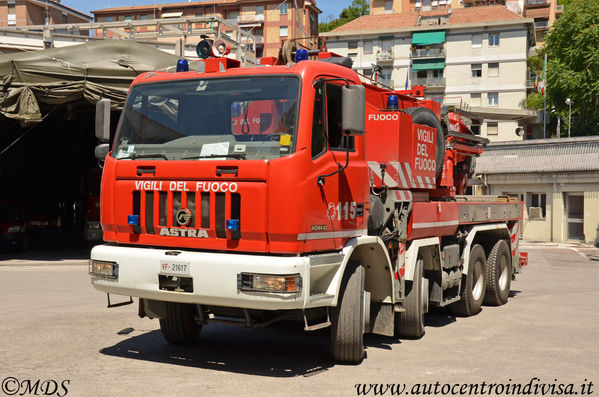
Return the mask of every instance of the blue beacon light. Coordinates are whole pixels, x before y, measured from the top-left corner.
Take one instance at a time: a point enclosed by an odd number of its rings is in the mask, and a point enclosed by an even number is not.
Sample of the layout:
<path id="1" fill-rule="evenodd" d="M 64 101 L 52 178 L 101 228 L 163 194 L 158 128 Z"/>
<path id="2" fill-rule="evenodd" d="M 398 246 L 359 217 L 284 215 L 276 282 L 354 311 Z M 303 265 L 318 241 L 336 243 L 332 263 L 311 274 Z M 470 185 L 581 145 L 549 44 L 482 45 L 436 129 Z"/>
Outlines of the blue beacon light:
<path id="1" fill-rule="evenodd" d="M 179 59 L 177 62 L 176 72 L 185 72 L 189 71 L 189 65 L 187 60 L 185 59 Z"/>
<path id="2" fill-rule="evenodd" d="M 399 107 L 398 98 L 396 95 L 390 95 L 387 100 L 387 110 L 398 110 Z"/>
<path id="3" fill-rule="evenodd" d="M 301 61 L 308 60 L 308 51 L 305 49 L 298 49 L 295 54 L 295 62 L 297 63 Z"/>
<path id="4" fill-rule="evenodd" d="M 232 231 L 239 231 L 240 227 L 240 223 L 239 219 L 227 219 L 226 222 L 226 229 Z"/>

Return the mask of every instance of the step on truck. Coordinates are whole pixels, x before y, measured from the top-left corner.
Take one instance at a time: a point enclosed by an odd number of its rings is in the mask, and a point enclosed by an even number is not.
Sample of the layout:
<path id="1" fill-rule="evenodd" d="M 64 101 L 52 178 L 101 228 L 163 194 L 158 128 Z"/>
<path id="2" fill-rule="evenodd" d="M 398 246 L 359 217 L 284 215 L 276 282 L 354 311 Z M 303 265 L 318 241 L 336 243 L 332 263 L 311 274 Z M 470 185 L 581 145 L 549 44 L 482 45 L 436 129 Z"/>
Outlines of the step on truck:
<path id="1" fill-rule="evenodd" d="M 482 304 L 503 305 L 508 300 L 511 282 L 527 261 L 518 246 L 523 204 L 509 197 L 465 195 L 475 158 L 481 154 L 487 141 L 471 133 L 466 114 L 458 109 L 442 109 L 438 102 L 423 99 L 424 86 L 398 92 L 363 82 L 348 66 L 345 59 L 323 51 L 310 57 L 298 50 L 296 62 L 279 65 L 276 59 L 262 58 L 260 66 L 240 67 L 239 62 L 223 57 L 208 57 L 189 66 L 180 60 L 181 71 L 144 73 L 133 81 L 110 149 L 104 142 L 95 151 L 104 162 L 101 191 L 101 224 L 105 243 L 92 248 L 89 270 L 93 287 L 108 294 L 109 307 L 131 302 L 111 303 L 111 294 L 139 298 L 139 316 L 159 319 L 162 334 L 168 343 L 185 344 L 196 342 L 203 326 L 210 322 L 236 323 L 249 328 L 264 327 L 281 320 L 295 320 L 307 331 L 330 328 L 330 351 L 336 362 L 358 363 L 364 357 L 364 333 L 372 333 L 401 338 L 420 338 L 424 333 L 424 315 L 431 306 L 446 307 L 458 317 L 478 314 Z M 109 101 L 103 100 L 97 104 L 96 128 L 99 139 L 108 143 Z"/>

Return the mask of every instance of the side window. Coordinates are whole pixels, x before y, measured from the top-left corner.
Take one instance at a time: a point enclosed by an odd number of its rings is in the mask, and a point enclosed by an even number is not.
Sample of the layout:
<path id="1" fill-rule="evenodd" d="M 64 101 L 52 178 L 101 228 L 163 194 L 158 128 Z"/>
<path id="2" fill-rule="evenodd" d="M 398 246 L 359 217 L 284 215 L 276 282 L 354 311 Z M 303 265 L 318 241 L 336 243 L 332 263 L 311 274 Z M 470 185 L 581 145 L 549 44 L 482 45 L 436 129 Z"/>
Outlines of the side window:
<path id="1" fill-rule="evenodd" d="M 337 84 L 327 84 L 326 87 L 327 119 L 327 124 L 329 147 L 332 150 L 339 150 L 343 151 L 354 149 L 354 138 L 343 134 L 341 127 L 341 122 L 342 108 L 341 104 L 342 86 Z"/>
<path id="2" fill-rule="evenodd" d="M 313 115 L 312 137 L 311 152 L 312 158 L 316 157 L 325 151 L 325 133 L 324 122 L 325 118 L 324 97 L 324 88 L 321 84 L 316 87 Z"/>
<path id="3" fill-rule="evenodd" d="M 338 84 L 328 83 L 324 86 L 319 84 L 316 89 L 312 134 L 312 144 L 311 153 L 313 158 L 325 151 L 327 147 L 331 150 L 336 151 L 354 150 L 355 146 L 354 137 L 344 135 L 341 129 L 341 119 L 342 109 L 341 100 L 342 86 Z"/>

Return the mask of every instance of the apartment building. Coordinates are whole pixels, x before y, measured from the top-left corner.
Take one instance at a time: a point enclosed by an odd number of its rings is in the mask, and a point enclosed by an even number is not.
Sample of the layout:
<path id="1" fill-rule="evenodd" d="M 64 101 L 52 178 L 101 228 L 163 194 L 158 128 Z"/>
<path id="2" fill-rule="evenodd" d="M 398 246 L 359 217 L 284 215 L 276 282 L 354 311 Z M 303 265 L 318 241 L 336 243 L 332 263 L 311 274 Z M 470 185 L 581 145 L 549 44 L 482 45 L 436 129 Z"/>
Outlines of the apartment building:
<path id="1" fill-rule="evenodd" d="M 4 27 L 34 25 L 41 25 L 71 23 L 85 23 L 91 21 L 93 17 L 66 6 L 59 1 L 49 0 L 0 0 L 0 28 Z"/>
<path id="2" fill-rule="evenodd" d="M 523 15 L 528 18 L 534 18 L 535 37 L 538 48 L 543 47 L 545 40 L 545 36 L 548 34 L 549 30 L 555 21 L 564 11 L 564 6 L 560 4 L 557 4 L 557 0 L 522 0 L 524 3 L 524 11 Z"/>
<path id="3" fill-rule="evenodd" d="M 379 15 L 397 13 L 402 13 L 420 11 L 431 11 L 447 9 L 456 9 L 483 6 L 496 5 L 503 5 L 511 11 L 517 14 L 525 17 L 534 19 L 535 38 L 537 48 L 543 47 L 544 42 L 544 38 L 556 19 L 563 13 L 564 5 L 557 4 L 557 0 L 370 0 L 370 15 Z"/>
<path id="4" fill-rule="evenodd" d="M 224 19 L 231 25 L 238 26 L 256 36 L 256 56 L 277 56 L 283 40 L 294 39 L 299 44 L 312 49 L 317 47 L 318 25 L 318 16 L 321 12 L 317 7 L 314 0 L 281 1 L 263 0 L 209 0 L 183 3 L 155 4 L 108 8 L 92 11 L 96 22 L 128 21 L 190 17 L 217 16 Z M 228 35 L 233 39 L 243 42 L 243 38 L 233 37 L 236 32 L 224 26 L 220 34 Z M 157 26 L 145 26 L 134 28 L 140 31 L 146 31 L 161 28 Z M 197 42 L 200 38 L 194 37 L 186 39 Z M 96 35 L 107 33 L 97 31 Z M 168 40 L 168 38 L 159 38 L 159 40 Z M 194 28 L 201 28 L 204 26 L 194 26 Z"/>
<path id="5" fill-rule="evenodd" d="M 501 5 L 492 6 L 389 14 L 367 15 L 350 22 L 332 31 L 324 34 L 329 50 L 351 57 L 354 62 L 353 68 L 367 80 L 377 68 L 379 83 L 395 89 L 402 89 L 416 85 L 427 85 L 426 98 L 468 109 L 481 115 L 485 119 L 481 126 L 474 126 L 475 132 L 494 141 L 522 139 L 516 132 L 519 126 L 525 127 L 536 122 L 536 112 L 522 109 L 521 105 L 527 94 L 527 69 L 526 60 L 530 47 L 534 45 L 534 29 L 533 20 L 516 14 Z"/>

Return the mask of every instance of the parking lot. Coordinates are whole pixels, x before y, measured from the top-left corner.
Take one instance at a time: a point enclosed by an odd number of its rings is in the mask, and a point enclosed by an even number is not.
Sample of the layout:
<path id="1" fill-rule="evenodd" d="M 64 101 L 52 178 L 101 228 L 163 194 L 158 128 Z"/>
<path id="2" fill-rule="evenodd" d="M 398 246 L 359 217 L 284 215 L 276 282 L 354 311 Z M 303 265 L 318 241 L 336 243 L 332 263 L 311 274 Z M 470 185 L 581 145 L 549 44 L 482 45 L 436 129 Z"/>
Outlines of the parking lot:
<path id="1" fill-rule="evenodd" d="M 328 329 L 308 334 L 295 324 L 282 324 L 266 329 L 248 331 L 240 327 L 211 324 L 205 326 L 200 343 L 192 348 L 168 346 L 161 337 L 158 321 L 137 318 L 137 304 L 107 309 L 105 295 L 94 290 L 90 284 L 84 250 L 54 257 L 51 252 L 0 257 L 0 358 L 0 381 L 10 389 L 18 381 L 53 381 L 59 386 L 55 395 L 91 396 L 218 395 L 354 396 L 360 392 L 375 395 L 368 385 L 405 385 L 402 394 L 416 394 L 415 385 L 431 385 L 431 395 L 437 381 L 439 394 L 451 394 L 451 385 L 503 384 L 506 391 L 513 385 L 546 385 L 556 393 L 572 383 L 572 390 L 580 394 L 596 390 L 599 356 L 599 291 L 596 284 L 599 279 L 599 249 L 583 246 L 525 244 L 523 249 L 529 252 L 529 265 L 513 284 L 508 305 L 497 307 L 484 307 L 482 312 L 472 318 L 456 318 L 442 310 L 427 315 L 426 335 L 421 340 L 404 340 L 368 335 L 366 339 L 366 357 L 360 365 L 337 365 L 328 356 Z M 388 396 L 392 389 L 376 389 Z"/>

